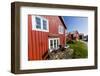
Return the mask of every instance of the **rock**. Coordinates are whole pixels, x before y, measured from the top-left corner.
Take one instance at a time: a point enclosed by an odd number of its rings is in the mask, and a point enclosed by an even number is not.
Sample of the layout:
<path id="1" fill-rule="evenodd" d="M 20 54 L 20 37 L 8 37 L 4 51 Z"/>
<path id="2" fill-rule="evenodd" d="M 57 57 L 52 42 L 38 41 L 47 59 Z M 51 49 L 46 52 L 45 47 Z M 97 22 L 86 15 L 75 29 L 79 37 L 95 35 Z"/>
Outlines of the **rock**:
<path id="1" fill-rule="evenodd" d="M 74 50 L 69 48 L 61 48 L 63 49 L 59 48 L 61 49 L 56 50 L 56 53 L 55 50 L 49 53 L 49 58 L 50 56 L 49 60 L 62 59 L 72 59 L 73 54 Z"/>

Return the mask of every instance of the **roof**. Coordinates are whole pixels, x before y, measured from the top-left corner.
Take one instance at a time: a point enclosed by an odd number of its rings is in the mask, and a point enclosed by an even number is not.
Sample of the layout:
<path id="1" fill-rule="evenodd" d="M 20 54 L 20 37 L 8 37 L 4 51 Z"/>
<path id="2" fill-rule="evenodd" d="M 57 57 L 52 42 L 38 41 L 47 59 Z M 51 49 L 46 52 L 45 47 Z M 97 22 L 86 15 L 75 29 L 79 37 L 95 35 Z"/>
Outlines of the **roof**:
<path id="1" fill-rule="evenodd" d="M 66 29 L 67 29 L 66 25 L 62 17 L 60 15 L 59 18 L 64 26 L 65 28 Z"/>

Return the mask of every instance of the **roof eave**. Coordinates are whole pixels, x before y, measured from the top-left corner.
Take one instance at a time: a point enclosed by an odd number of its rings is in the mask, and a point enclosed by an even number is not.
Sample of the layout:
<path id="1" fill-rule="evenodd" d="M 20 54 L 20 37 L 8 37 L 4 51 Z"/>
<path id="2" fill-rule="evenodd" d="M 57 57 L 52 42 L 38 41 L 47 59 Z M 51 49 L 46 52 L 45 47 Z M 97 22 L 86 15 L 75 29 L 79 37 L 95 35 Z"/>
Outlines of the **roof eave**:
<path id="1" fill-rule="evenodd" d="M 65 28 L 66 30 L 67 28 L 67 27 L 64 21 L 60 15 L 59 17 L 60 19 Z"/>

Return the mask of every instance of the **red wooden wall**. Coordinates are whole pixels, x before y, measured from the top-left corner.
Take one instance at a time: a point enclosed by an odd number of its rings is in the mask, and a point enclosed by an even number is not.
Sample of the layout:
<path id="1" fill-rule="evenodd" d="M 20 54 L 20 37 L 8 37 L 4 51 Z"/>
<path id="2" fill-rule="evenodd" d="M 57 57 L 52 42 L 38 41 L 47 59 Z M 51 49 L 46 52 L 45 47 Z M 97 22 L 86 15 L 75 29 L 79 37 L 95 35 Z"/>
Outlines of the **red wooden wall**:
<path id="1" fill-rule="evenodd" d="M 60 39 L 60 42 L 63 46 L 65 43 L 65 34 L 59 34 L 58 31 L 58 25 L 60 25 L 61 24 L 62 26 L 62 22 L 60 20 L 58 16 L 42 16 L 45 17 L 47 20 L 48 18 L 49 24 L 49 32 L 42 32 L 34 30 L 32 30 L 32 16 L 30 15 L 28 15 L 28 60 L 42 60 L 42 56 L 44 55 L 47 50 L 48 52 L 48 36 L 50 33 L 57 34 L 58 34 Z"/>
<path id="2" fill-rule="evenodd" d="M 60 43 L 61 45 L 65 45 L 66 37 L 65 39 L 65 32 L 64 33 L 64 34 L 59 34 L 58 29 L 59 24 L 60 25 L 64 27 L 59 17 L 57 16 L 41 16 L 43 17 L 47 19 L 48 19 L 49 23 L 49 35 L 50 33 L 57 34 L 58 34 L 60 39 Z M 64 30 L 65 31 L 65 28 Z"/>

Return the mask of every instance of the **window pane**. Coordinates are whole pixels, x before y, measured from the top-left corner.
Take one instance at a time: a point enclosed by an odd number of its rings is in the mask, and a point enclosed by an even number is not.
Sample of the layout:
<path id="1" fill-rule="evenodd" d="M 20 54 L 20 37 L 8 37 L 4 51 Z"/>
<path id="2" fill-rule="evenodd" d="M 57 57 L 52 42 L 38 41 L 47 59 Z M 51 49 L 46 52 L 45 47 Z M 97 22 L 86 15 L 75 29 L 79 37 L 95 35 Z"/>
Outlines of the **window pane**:
<path id="1" fill-rule="evenodd" d="M 53 49 L 53 40 L 50 40 L 50 49 Z"/>
<path id="2" fill-rule="evenodd" d="M 47 30 L 47 21 L 45 20 L 43 20 L 43 29 Z"/>
<path id="3" fill-rule="evenodd" d="M 41 30 L 41 19 L 38 17 L 36 17 L 36 28 L 40 28 Z"/>
<path id="4" fill-rule="evenodd" d="M 54 40 L 54 48 L 56 48 L 56 40 Z"/>
<path id="5" fill-rule="evenodd" d="M 58 40 L 57 38 L 57 47 L 59 47 Z"/>
<path id="6" fill-rule="evenodd" d="M 64 29 L 63 26 L 60 25 L 59 28 L 59 30 L 58 30 L 60 34 L 63 34 L 64 33 Z"/>
<path id="7" fill-rule="evenodd" d="M 61 28 L 61 32 L 64 33 L 64 30 L 62 26 Z"/>

